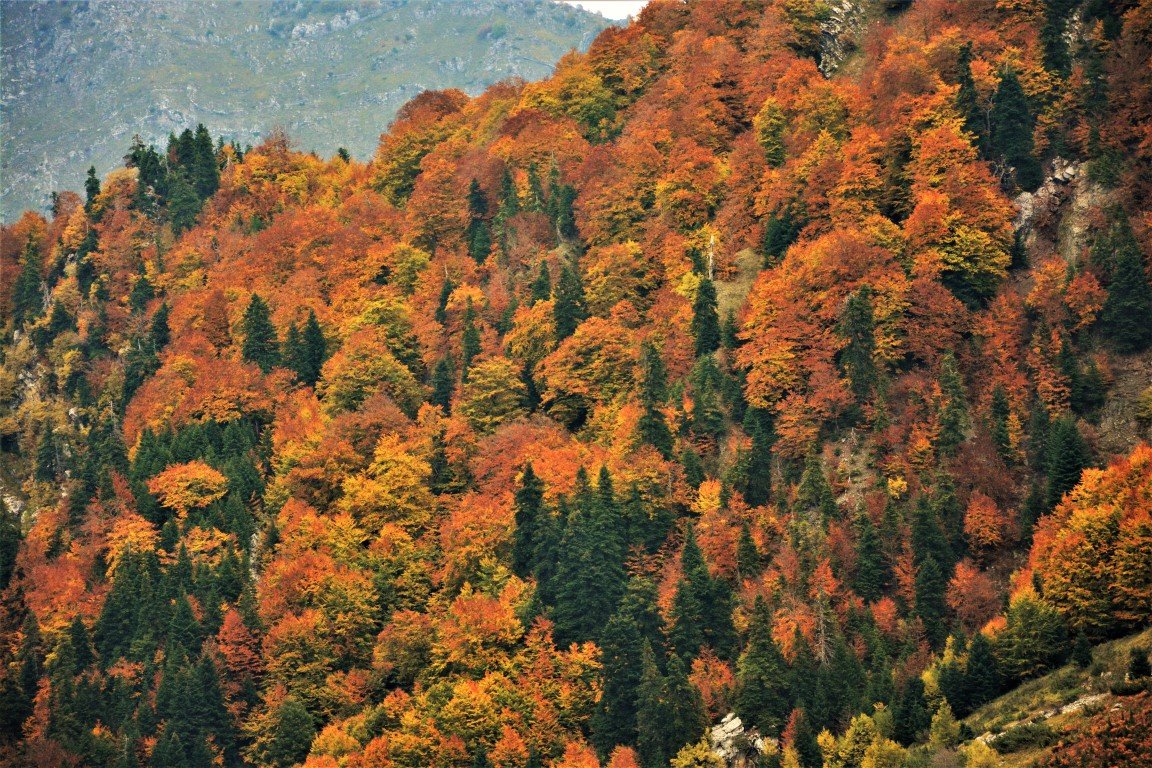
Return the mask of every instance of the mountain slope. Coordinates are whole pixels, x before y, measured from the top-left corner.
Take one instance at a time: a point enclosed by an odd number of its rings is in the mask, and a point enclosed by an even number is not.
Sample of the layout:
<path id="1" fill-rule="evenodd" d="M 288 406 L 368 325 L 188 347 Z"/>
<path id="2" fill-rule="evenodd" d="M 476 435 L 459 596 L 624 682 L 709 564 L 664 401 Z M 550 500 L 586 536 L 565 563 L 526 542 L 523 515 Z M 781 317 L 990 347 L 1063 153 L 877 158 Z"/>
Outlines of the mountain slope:
<path id="1" fill-rule="evenodd" d="M 570 48 L 584 48 L 607 23 L 603 18 L 556 2 L 495 0 L 462 3 L 443 0 L 300 3 L 284 2 L 164 2 L 117 0 L 110 2 L 7 2 L 2 17 L 3 187 L 0 191 L 5 221 L 27 207 L 42 208 L 52 188 L 80 188 L 83 177 L 76 172 L 94 164 L 101 176 L 119 164 L 133 133 L 153 143 L 202 121 L 229 139 L 251 144 L 275 125 L 286 128 L 303 149 L 331 154 L 342 145 L 361 158 L 372 153 L 379 133 L 403 103 L 426 88 L 460 88 L 473 94 L 506 77 L 540 78 Z"/>

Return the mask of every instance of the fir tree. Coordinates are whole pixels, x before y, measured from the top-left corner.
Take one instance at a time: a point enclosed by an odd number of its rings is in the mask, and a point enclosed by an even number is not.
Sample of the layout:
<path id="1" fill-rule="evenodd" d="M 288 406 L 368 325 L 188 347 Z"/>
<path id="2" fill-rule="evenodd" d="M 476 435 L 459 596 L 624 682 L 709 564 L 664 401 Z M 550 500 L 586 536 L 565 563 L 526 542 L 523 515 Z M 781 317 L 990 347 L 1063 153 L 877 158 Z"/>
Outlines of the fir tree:
<path id="1" fill-rule="evenodd" d="M 1048 477 L 1047 504 L 1049 509 L 1054 508 L 1068 491 L 1072 490 L 1079 482 L 1082 472 L 1089 464 L 1088 449 L 1074 420 L 1070 417 L 1062 417 L 1052 424 L 1049 435 L 1046 466 Z"/>
<path id="2" fill-rule="evenodd" d="M 1034 191 L 1043 179 L 1039 161 L 1033 156 L 1033 132 L 1035 124 L 1033 113 L 1015 72 L 1007 68 L 1001 75 L 993 101 L 990 119 L 990 147 L 993 158 L 1014 170 L 1015 183 L 1024 191 Z"/>
<path id="3" fill-rule="evenodd" d="M 85 209 L 89 211 L 96 198 L 100 193 L 100 182 L 93 165 L 88 170 L 84 185 L 86 196 Z"/>
<path id="4" fill-rule="evenodd" d="M 168 216 L 173 232 L 177 236 L 193 227 L 201 208 L 201 200 L 197 195 L 194 188 L 183 171 L 178 171 L 168 176 Z"/>
<path id="5" fill-rule="evenodd" d="M 863 405 L 878 386 L 879 375 L 874 360 L 875 351 L 874 322 L 870 288 L 863 287 L 849 297 L 839 323 L 838 332 L 845 340 L 846 344 L 839 354 L 839 366 L 849 380 L 853 394 L 858 405 Z"/>
<path id="6" fill-rule="evenodd" d="M 745 522 L 742 526 L 737 544 L 737 569 L 740 579 L 747 580 L 756 578 L 763 571 L 763 560 L 760 552 L 755 543 L 748 525 Z"/>
<path id="7" fill-rule="evenodd" d="M 466 382 L 469 368 L 472 362 L 481 352 L 481 340 L 479 331 L 476 324 L 476 312 L 471 298 L 468 298 L 463 320 L 462 339 L 462 354 L 461 379 Z"/>
<path id="8" fill-rule="evenodd" d="M 673 440 L 666 418 L 660 408 L 667 396 L 667 375 L 661 355 L 654 345 L 649 341 L 645 341 L 642 347 L 641 356 L 640 398 L 644 411 L 637 425 L 637 431 L 641 442 L 653 446 L 667 459 L 672 456 Z"/>
<path id="9" fill-rule="evenodd" d="M 1094 260 L 1105 263 L 1110 279 L 1106 300 L 1100 316 L 1100 324 L 1105 334 L 1122 354 L 1140 352 L 1152 345 L 1152 324 L 1148 320 L 1152 315 L 1152 290 L 1143 256 L 1127 218 L 1120 215 L 1107 242 L 1110 252 L 1106 257 L 1094 255 Z"/>
<path id="10" fill-rule="evenodd" d="M 1003 387 L 998 384 L 994 387 L 990 405 L 991 435 L 998 454 L 1007 463 L 1012 464 L 1015 455 L 1010 428 L 1011 410 L 1007 395 Z"/>
<path id="11" fill-rule="evenodd" d="M 488 208 L 487 198 L 477 180 L 473 179 L 470 184 L 468 198 L 469 223 L 465 234 L 470 254 L 477 263 L 482 263 L 490 251 L 492 242 L 491 229 L 487 220 Z"/>
<path id="12" fill-rule="evenodd" d="M 442 408 L 445 414 L 451 413 L 451 402 L 455 386 L 455 372 L 450 356 L 446 356 L 438 361 L 434 369 L 431 381 L 432 391 L 429 402 Z"/>
<path id="13" fill-rule="evenodd" d="M 853 584 L 856 593 L 866 601 L 872 602 L 880 598 L 888 579 L 887 567 L 879 536 L 873 523 L 866 511 L 862 510 L 856 516 L 856 528 L 857 540 L 856 545 L 857 563 L 856 574 Z"/>
<path id="14" fill-rule="evenodd" d="M 969 644 L 966 668 L 966 686 L 969 703 L 972 708 L 978 707 L 998 696 L 1001 688 L 1000 668 L 991 643 L 983 633 L 977 633 Z"/>
<path id="15" fill-rule="evenodd" d="M 531 575 L 535 569 L 535 557 L 538 544 L 536 530 L 543 511 L 544 484 L 535 474 L 531 462 L 525 464 L 514 499 L 516 527 L 513 536 L 512 562 L 514 572 L 523 577 Z"/>
<path id="16" fill-rule="evenodd" d="M 706 725 L 704 708 L 699 693 L 688 681 L 683 662 L 675 655 L 669 660 L 667 675 L 661 675 L 651 647 L 647 642 L 642 651 L 642 672 L 637 692 L 637 745 L 644 768 L 664 768 L 684 745 L 695 742 L 704 731 Z"/>
<path id="17" fill-rule="evenodd" d="M 940 382 L 942 397 L 939 413 L 939 428 L 938 444 L 942 452 L 947 455 L 952 454 L 966 438 L 969 421 L 964 384 L 952 354 L 945 354 L 941 365 Z"/>
<path id="18" fill-rule="evenodd" d="M 571 336 L 586 316 L 584 293 L 575 265 L 564 264 L 553 294 L 554 302 L 553 311 L 557 341 L 561 341 Z"/>
<path id="19" fill-rule="evenodd" d="M 835 515 L 837 507 L 831 487 L 824 473 L 823 463 L 816 452 L 812 451 L 807 456 L 797 495 L 797 509 L 807 514 L 830 519 Z"/>
<path id="20" fill-rule="evenodd" d="M 209 132 L 203 124 L 198 124 L 193 140 L 192 178 L 197 196 L 202 200 L 211 197 L 217 190 L 219 186 L 219 167 Z"/>
<path id="21" fill-rule="evenodd" d="M 242 347 L 242 356 L 246 360 L 257 364 L 263 372 L 267 373 L 280 362 L 279 344 L 275 328 L 271 322 L 269 308 L 261 297 L 254 293 L 246 310 L 243 320 L 244 341 Z"/>
<path id="22" fill-rule="evenodd" d="M 260 750 L 262 762 L 275 768 L 288 768 L 303 761 L 307 755 L 316 733 L 314 719 L 305 707 L 297 699 L 289 697 L 280 704 L 273 714 L 273 722 L 270 736 Z"/>
<path id="23" fill-rule="evenodd" d="M 746 727 L 754 725 L 763 734 L 779 734 L 791 709 L 791 694 L 787 664 L 772 635 L 772 614 L 762 597 L 757 597 L 753 610 L 746 649 L 740 658 L 737 667 L 737 686 L 734 709 Z"/>
<path id="24" fill-rule="evenodd" d="M 319 379 L 325 357 L 326 342 L 314 312 L 310 310 L 308 318 L 302 331 L 294 323 L 290 324 L 284 340 L 282 358 L 285 366 L 294 372 L 301 383 L 314 386 Z"/>
<path id="25" fill-rule="evenodd" d="M 26 322 L 34 318 L 41 312 L 43 305 L 42 276 L 42 265 L 40 251 L 33 237 L 30 235 L 24 247 L 21 271 L 13 286 L 13 317 L 17 327 L 23 326 Z"/>
<path id="26" fill-rule="evenodd" d="M 893 709 L 893 720 L 894 724 L 893 737 L 896 741 L 906 746 L 911 745 L 930 727 L 931 720 L 924 694 L 924 684 L 919 676 L 913 675 L 904 683 Z"/>
<path id="27" fill-rule="evenodd" d="M 618 526 L 618 519 L 610 476 L 606 468 L 601 469 L 598 489 L 594 492 L 584 472 L 578 472 L 574 508 L 568 516 L 559 544 L 556 564 L 554 620 L 557 644 L 563 645 L 597 638 L 614 611 L 625 586 L 624 552 Z"/>
<path id="28" fill-rule="evenodd" d="M 160 306 L 154 315 L 150 326 L 149 337 L 153 350 L 158 353 L 163 350 L 169 343 L 171 336 L 169 322 L 170 310 L 166 300 Z"/>
<path id="29" fill-rule="evenodd" d="M 678 655 L 686 659 L 694 659 L 703 646 L 709 646 L 723 658 L 731 654 L 735 646 L 735 631 L 731 620 L 732 596 L 727 584 L 710 576 L 692 528 L 688 528 L 681 556 L 682 577 L 678 585 L 671 612 L 672 626 L 669 637 Z"/>
<path id="30" fill-rule="evenodd" d="M 541 260 L 540 267 L 537 276 L 533 281 L 530 287 L 530 291 L 531 305 L 539 301 L 546 301 L 551 297 L 552 289 L 552 283 L 549 268 L 546 260 Z"/>
<path id="31" fill-rule="evenodd" d="M 923 620 L 929 640 L 937 647 L 942 643 L 946 634 L 944 619 L 946 614 L 945 595 L 947 580 L 940 566 L 934 557 L 928 555 L 919 565 L 915 581 L 915 613 Z"/>
<path id="32" fill-rule="evenodd" d="M 965 43 L 960 50 L 957 66 L 957 81 L 959 86 L 956 98 L 957 109 L 964 121 L 964 128 L 974 136 L 978 147 L 986 148 L 988 131 L 987 124 L 979 104 L 979 99 L 971 69 L 972 51 L 970 43 Z"/>
<path id="33" fill-rule="evenodd" d="M 129 305 L 134 312 L 141 312 L 145 310 L 148 303 L 155 295 L 151 284 L 147 277 L 142 274 L 137 279 L 134 284 L 129 296 Z"/>
<path id="34" fill-rule="evenodd" d="M 700 283 L 693 306 L 693 316 L 690 327 L 695 343 L 695 352 L 698 357 L 712 353 L 720 347 L 720 328 L 717 310 L 717 297 L 714 283 L 705 276 Z"/>
<path id="35" fill-rule="evenodd" d="M 622 605 L 608 622 L 601 637 L 601 662 L 603 666 L 603 692 L 592 722 L 593 741 L 600 752 L 607 755 L 618 745 L 634 746 L 637 736 L 637 692 L 640 687 L 644 670 L 644 652 L 646 647 L 651 651 L 651 645 L 644 640 L 637 622 Z"/>

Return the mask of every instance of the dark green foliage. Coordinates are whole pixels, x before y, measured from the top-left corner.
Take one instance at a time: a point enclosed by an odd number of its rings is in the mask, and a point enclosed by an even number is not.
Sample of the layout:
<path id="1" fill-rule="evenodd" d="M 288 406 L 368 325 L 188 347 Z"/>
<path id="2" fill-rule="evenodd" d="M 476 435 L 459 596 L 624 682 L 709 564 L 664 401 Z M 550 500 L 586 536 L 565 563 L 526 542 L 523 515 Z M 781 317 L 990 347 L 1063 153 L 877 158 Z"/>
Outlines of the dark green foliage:
<path id="1" fill-rule="evenodd" d="M 562 269 L 553 293 L 554 305 L 553 309 L 556 337 L 561 341 L 571 336 L 586 316 L 584 292 L 576 266 L 565 264 Z"/>
<path id="2" fill-rule="evenodd" d="M 637 692 L 638 748 L 643 766 L 647 768 L 664 768 L 682 747 L 698 740 L 706 728 L 705 712 L 699 693 L 688 680 L 685 666 L 678 656 L 673 655 L 667 662 L 667 674 L 661 675 L 651 645 L 645 644 L 642 653 L 642 672 Z"/>
<path id="3" fill-rule="evenodd" d="M 6 590 L 15 570 L 16 558 L 20 543 L 21 535 L 19 520 L 18 516 L 10 513 L 4 503 L 0 501 L 0 592 Z"/>
<path id="4" fill-rule="evenodd" d="M 1108 238 L 1101 238 L 1093 252 L 1093 260 L 1105 269 L 1109 279 L 1107 296 L 1100 317 L 1100 327 L 1120 352 L 1131 353 L 1142 351 L 1152 345 L 1152 322 L 1147 321 L 1152 315 L 1152 289 L 1143 255 L 1126 216 L 1119 215 Z"/>
<path id="5" fill-rule="evenodd" d="M 1086 668 L 1091 665 L 1093 656 L 1091 643 L 1087 636 L 1084 632 L 1078 632 L 1072 647 L 1071 655 L 1071 659 L 1079 668 Z"/>
<path id="6" fill-rule="evenodd" d="M 13 287 L 13 318 L 16 326 L 20 327 L 37 316 L 42 311 L 43 305 L 42 278 L 42 263 L 39 247 L 30 235 L 23 252 L 22 267 Z"/>
<path id="7" fill-rule="evenodd" d="M 1141 680 L 1152 677 L 1152 665 L 1149 661 L 1149 652 L 1147 648 L 1141 647 L 1132 647 L 1130 651 L 1129 663 L 1127 671 L 1127 675 L 1130 680 Z"/>
<path id="8" fill-rule="evenodd" d="M 615 610 L 625 586 L 624 551 L 619 529 L 615 498 L 610 476 L 606 468 L 602 468 L 597 489 L 593 490 L 584 471 L 578 473 L 573 509 L 567 518 L 562 537 L 559 542 L 556 565 L 554 618 L 556 642 L 562 647 L 574 642 L 596 639 Z"/>
<path id="9" fill-rule="evenodd" d="M 446 356 L 439 361 L 434 369 L 431 383 L 432 391 L 429 402 L 442 408 L 446 414 L 450 412 L 452 395 L 455 387 L 455 376 L 454 367 L 450 358 Z"/>
<path id="10" fill-rule="evenodd" d="M 796 240 L 802 227 L 802 222 L 793 212 L 791 206 L 786 206 L 780 211 L 770 216 L 766 221 L 763 242 L 763 263 L 766 268 L 770 268 L 780 263 L 789 246 Z"/>
<path id="11" fill-rule="evenodd" d="M 740 579 L 753 579 L 761 573 L 764 565 L 762 556 L 757 547 L 746 522 L 741 527 L 740 535 L 737 544 L 737 570 Z"/>
<path id="12" fill-rule="evenodd" d="M 1069 650 L 1066 626 L 1063 618 L 1055 608 L 1039 599 L 1024 596 L 1014 601 L 1007 611 L 1007 627 L 996 636 L 995 652 L 1000 668 L 1009 680 L 1017 681 L 1041 674 L 1064 661 Z"/>
<path id="13" fill-rule="evenodd" d="M 547 261 L 541 260 L 540 267 L 537 276 L 530 285 L 530 294 L 531 304 L 541 301 L 548 300 L 551 296 L 552 288 L 551 277 Z"/>
<path id="14" fill-rule="evenodd" d="M 856 532 L 857 536 L 856 547 L 857 560 L 856 575 L 852 585 L 860 597 L 869 602 L 879 599 L 888 580 L 888 567 L 877 531 L 866 511 L 862 510 L 856 516 Z"/>
<path id="15" fill-rule="evenodd" d="M 691 446 L 685 446 L 681 454 L 680 461 L 684 471 L 685 482 L 693 489 L 698 488 L 702 482 L 706 479 L 706 476 L 698 454 Z"/>
<path id="16" fill-rule="evenodd" d="M 531 575 L 535 571 L 537 544 L 536 530 L 543 512 L 544 484 L 534 473 L 531 463 L 526 463 L 522 473 L 519 486 L 515 494 L 515 521 L 516 525 L 513 537 L 512 562 L 514 572 L 523 577 Z"/>
<path id="17" fill-rule="evenodd" d="M 931 718 L 924 695 L 924 685 L 919 676 L 912 676 L 903 685 L 893 708 L 893 718 L 894 724 L 893 739 L 906 746 L 915 742 L 929 727 Z"/>
<path id="18" fill-rule="evenodd" d="M 86 197 L 85 204 L 86 211 L 90 209 L 95 199 L 100 194 L 100 182 L 93 165 L 88 169 L 84 185 Z"/>
<path id="19" fill-rule="evenodd" d="M 267 373 L 280 362 L 279 344 L 275 328 L 272 323 L 268 306 L 258 294 L 253 294 L 244 316 L 242 325 L 244 337 L 242 348 L 242 358 L 258 365 L 263 372 Z"/>
<path id="20" fill-rule="evenodd" d="M 938 445 L 942 453 L 950 456 L 966 438 L 969 425 L 967 404 L 963 380 L 956 365 L 954 357 L 950 354 L 946 354 L 941 362 L 940 381 L 942 396 L 939 414 L 939 428 Z"/>
<path id="21" fill-rule="evenodd" d="M 993 442 L 1000 457 L 1007 463 L 1012 463 L 1014 459 L 1014 452 L 1011 438 L 1010 425 L 1011 409 L 1005 390 L 998 383 L 993 390 L 990 406 L 990 431 Z"/>
<path id="22" fill-rule="evenodd" d="M 769 411 L 748 407 L 744 413 L 743 430 L 752 439 L 745 468 L 745 477 L 741 490 L 747 503 L 756 506 L 766 505 L 771 498 L 772 488 L 772 452 L 773 438 L 772 417 Z"/>
<path id="23" fill-rule="evenodd" d="M 945 595 L 948 582 L 940 566 L 933 556 L 929 555 L 920 562 L 915 582 L 915 612 L 923 621 L 928 639 L 936 646 L 942 644 L 946 634 L 944 620 L 946 612 Z"/>
<path id="24" fill-rule="evenodd" d="M 217 190 L 219 186 L 219 167 L 209 132 L 203 124 L 199 124 L 194 135 L 193 155 L 191 159 L 191 177 L 194 183 L 196 193 L 202 200 L 212 196 Z"/>
<path id="25" fill-rule="evenodd" d="M 994 98 L 990 118 L 990 150 L 992 159 L 1014 170 L 1014 181 L 1024 191 L 1034 191 L 1042 180 L 1042 172 L 1039 161 L 1033 156 L 1033 133 L 1035 122 L 1033 111 L 1014 71 L 1006 69 L 1001 75 Z"/>
<path id="26" fill-rule="evenodd" d="M 791 692 L 787 663 L 772 636 L 772 614 L 764 600 L 758 597 L 754 606 L 746 648 L 737 665 L 737 689 L 734 705 L 735 711 L 746 725 L 755 725 L 762 734 L 779 734 L 791 709 Z"/>
<path id="27" fill-rule="evenodd" d="M 867 286 L 849 296 L 836 331 L 845 339 L 846 343 L 840 352 L 838 360 L 840 368 L 848 379 L 854 396 L 858 405 L 865 404 L 879 384 L 879 375 L 874 361 L 875 347 L 874 329 L 875 325 L 871 300 L 871 291 Z"/>
<path id="28" fill-rule="evenodd" d="M 681 556 L 682 575 L 673 602 L 671 615 L 672 623 L 669 638 L 677 654 L 684 659 L 694 659 L 704 646 L 711 647 L 722 658 L 729 658 L 734 651 L 736 638 L 731 616 L 733 600 L 730 587 L 722 580 L 712 578 L 696 541 L 693 529 L 689 526 Z"/>
<path id="29" fill-rule="evenodd" d="M 961 47 L 957 65 L 957 82 L 959 87 L 956 98 L 957 109 L 964 121 L 964 128 L 977 139 L 977 146 L 985 147 L 988 136 L 988 130 L 986 118 L 979 104 L 979 100 L 971 70 L 972 52 L 971 43 L 966 43 Z"/>
<path id="30" fill-rule="evenodd" d="M 641 357 L 640 397 L 644 412 L 637 425 L 637 431 L 641 442 L 653 446 L 666 458 L 671 458 L 673 446 L 673 438 L 664 414 L 660 409 L 667 396 L 667 374 L 659 350 L 647 340 L 642 347 Z"/>
<path id="31" fill-rule="evenodd" d="M 171 336 L 169 322 L 170 310 L 167 302 L 163 302 L 154 315 L 150 325 L 149 338 L 154 351 L 158 352 L 164 349 L 169 343 Z"/>
<path id="32" fill-rule="evenodd" d="M 1049 432 L 1046 466 L 1048 476 L 1047 503 L 1049 510 L 1058 504 L 1065 494 L 1077 485 L 1084 469 L 1089 466 L 1089 452 L 1074 419 L 1064 416 L 1053 423 Z"/>
<path id="33" fill-rule="evenodd" d="M 644 652 L 646 648 L 651 652 L 651 643 L 645 640 L 633 609 L 626 600 L 608 622 L 601 637 L 601 661 L 603 665 L 604 687 L 600 702 L 592 722 L 593 740 L 600 752 L 606 754 L 618 745 L 634 745 L 637 737 L 637 692 L 640 687 L 644 670 Z"/>
<path id="34" fill-rule="evenodd" d="M 469 253 L 476 262 L 482 263 L 491 250 L 492 240 L 491 227 L 487 219 L 489 208 L 487 198 L 477 180 L 473 179 L 470 184 L 468 198 L 469 222 L 465 233 L 465 237 Z"/>
<path id="35" fill-rule="evenodd" d="M 168 180 L 169 191 L 167 196 L 168 204 L 168 215 L 174 234 L 178 235 L 189 229 L 194 225 L 201 208 L 201 199 L 197 196 L 196 191 L 184 172 L 178 171 L 169 175 Z"/>
<path id="36" fill-rule="evenodd" d="M 695 344 L 694 348 L 697 356 L 710 354 L 719 348 L 721 339 L 719 319 L 717 309 L 717 297 L 714 283 L 706 277 L 701 280 L 693 306 L 693 317 L 690 328 Z"/>
<path id="37" fill-rule="evenodd" d="M 154 291 L 150 282 L 146 276 L 142 274 L 138 278 L 134 284 L 129 296 L 129 305 L 134 312 L 141 312 L 145 310 L 149 301 L 153 299 L 155 295 Z"/>
<path id="38" fill-rule="evenodd" d="M 824 471 L 820 456 L 814 452 L 810 452 L 807 457 L 797 494 L 797 510 L 811 517 L 829 519 L 835 515 L 837 509 L 833 492 Z"/>
<path id="39" fill-rule="evenodd" d="M 471 298 L 469 298 L 466 307 L 463 319 L 462 336 L 462 352 L 461 375 L 462 381 L 467 381 L 469 368 L 472 362 L 481 352 L 481 340 L 479 331 L 476 324 L 476 312 Z"/>
<path id="40" fill-rule="evenodd" d="M 1062 77 L 1067 77 L 1071 69 L 1071 58 L 1067 41 L 1063 35 L 1071 13 L 1077 5 L 1076 0 L 1044 0 L 1044 23 L 1040 32 L 1040 41 L 1043 48 L 1043 61 L 1045 69 Z"/>
<path id="41" fill-rule="evenodd" d="M 264 764 L 278 768 L 288 768 L 304 760 L 316 735 L 315 721 L 304 705 L 294 698 L 288 697 L 275 710 L 272 735 L 261 755 Z"/>
<path id="42" fill-rule="evenodd" d="M 326 356 L 326 341 L 314 312 L 311 310 L 302 331 L 293 322 L 289 327 L 284 340 L 282 358 L 285 366 L 294 372 L 301 383 L 314 387 L 319 379 Z"/>
<path id="43" fill-rule="evenodd" d="M 698 436 L 705 438 L 718 438 L 724 431 L 725 426 L 721 398 L 724 387 L 724 375 L 717 365 L 715 356 L 710 354 L 698 358 L 689 377 L 693 406 L 690 424 L 691 431 Z"/>

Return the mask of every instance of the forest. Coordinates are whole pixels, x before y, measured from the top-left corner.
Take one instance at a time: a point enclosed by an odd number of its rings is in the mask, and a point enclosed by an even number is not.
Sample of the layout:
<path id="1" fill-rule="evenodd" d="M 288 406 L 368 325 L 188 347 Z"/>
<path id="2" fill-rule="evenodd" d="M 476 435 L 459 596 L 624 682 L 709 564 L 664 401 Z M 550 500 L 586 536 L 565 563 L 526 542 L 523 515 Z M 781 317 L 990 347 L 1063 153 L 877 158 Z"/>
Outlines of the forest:
<path id="1" fill-rule="evenodd" d="M 979 739 L 965 718 L 1002 694 L 1065 665 L 1090 667 L 1095 646 L 1147 630 L 1152 617 L 1152 0 L 849 0 L 864 20 L 830 52 L 827 0 L 653 0 L 630 25 L 609 28 L 540 82 L 505 81 L 472 98 L 457 90 L 424 92 L 403 106 L 370 161 L 300 152 L 281 130 L 248 148 L 193 125 L 161 147 L 132 143 L 120 168 L 3 227 L 0 247 L 0 763 L 25 766 L 356 768 L 991 768 L 1005 763 L 1006 740 Z M 1110 688 L 1116 704 L 1053 736 L 1038 766 L 1096 768 L 1152 765 L 1152 674 L 1145 645 Z M 720 757 L 709 734 L 731 712 L 743 723 L 735 758 Z"/>

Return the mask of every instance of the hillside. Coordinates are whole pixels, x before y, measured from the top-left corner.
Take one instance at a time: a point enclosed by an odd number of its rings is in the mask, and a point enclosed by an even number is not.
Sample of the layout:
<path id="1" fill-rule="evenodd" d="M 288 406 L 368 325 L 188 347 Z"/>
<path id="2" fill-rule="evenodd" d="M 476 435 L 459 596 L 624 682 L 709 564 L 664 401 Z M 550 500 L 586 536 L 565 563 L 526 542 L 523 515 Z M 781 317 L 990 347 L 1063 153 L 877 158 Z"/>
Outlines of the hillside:
<path id="1" fill-rule="evenodd" d="M 400 109 L 371 156 L 307 153 L 277 130 L 249 149 L 204 125 L 157 145 L 130 143 L 123 165 L 0 229 L 0 762 L 32 766 L 402 768 L 1109 768 L 1148 765 L 1152 689 L 1152 322 L 1152 0 L 661 0 L 567 56 L 543 80 L 421 92 Z"/>
<path id="2" fill-rule="evenodd" d="M 25 207 L 43 208 L 52 189 L 81 189 L 84 171 L 93 164 L 101 176 L 119 164 L 134 133 L 151 142 L 162 142 L 169 134 L 204 121 L 229 140 L 255 144 L 275 126 L 286 128 L 303 149 L 331 156 L 341 145 L 361 159 L 372 155 L 379 134 L 402 104 L 424 89 L 456 87 L 475 94 L 494 82 L 514 76 L 532 80 L 548 73 L 556 60 L 571 48 L 584 48 L 607 23 L 602 18 L 556 2 L 491 0 L 472 2 L 377 0 L 366 2 L 183 2 L 116 0 L 112 2 L 15 2 L 6 4 L 0 23 L 4 52 L 2 67 L 3 163 L 0 172 L 3 221 L 10 221 Z"/>

